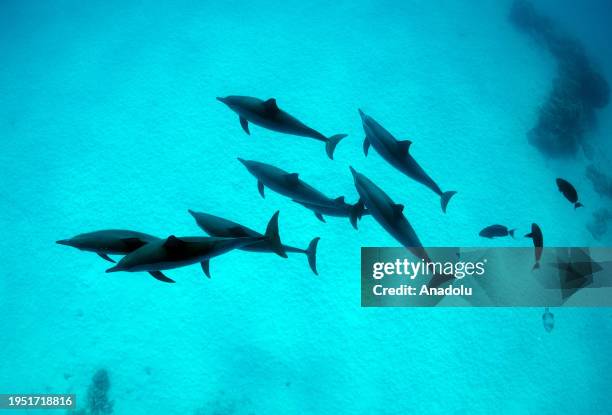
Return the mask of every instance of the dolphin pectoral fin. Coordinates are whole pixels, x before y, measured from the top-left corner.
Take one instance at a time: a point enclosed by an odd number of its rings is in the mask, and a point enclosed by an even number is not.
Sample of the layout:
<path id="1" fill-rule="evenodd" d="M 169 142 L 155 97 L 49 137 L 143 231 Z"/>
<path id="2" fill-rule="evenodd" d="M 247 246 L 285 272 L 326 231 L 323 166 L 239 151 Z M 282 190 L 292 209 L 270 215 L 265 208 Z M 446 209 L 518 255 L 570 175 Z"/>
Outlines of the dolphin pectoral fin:
<path id="1" fill-rule="evenodd" d="M 262 198 L 265 198 L 264 190 L 264 186 L 262 182 L 260 181 L 257 182 L 257 187 L 260 194 Z"/>
<path id="2" fill-rule="evenodd" d="M 211 278 L 210 273 L 210 269 L 209 271 L 210 265 L 210 260 L 207 259 L 201 262 L 201 267 L 204 273 L 209 279 Z"/>
<path id="3" fill-rule="evenodd" d="M 365 205 L 362 199 L 359 199 L 358 202 L 351 206 L 349 214 L 349 218 L 350 222 L 354 229 L 358 230 L 358 222 L 361 218 L 362 217 L 365 210 Z"/>
<path id="4" fill-rule="evenodd" d="M 116 261 L 109 257 L 107 254 L 103 253 L 97 253 L 97 255 L 101 257 L 103 259 L 113 263 L 116 263 Z"/>
<path id="5" fill-rule="evenodd" d="M 314 212 L 315 215 L 320 221 L 325 223 L 326 222 L 323 216 L 320 212 Z"/>
<path id="6" fill-rule="evenodd" d="M 399 141 L 397 144 L 400 151 L 403 155 L 407 155 L 409 153 L 409 149 L 412 143 L 413 142 L 409 140 L 405 140 L 403 141 Z"/>
<path id="7" fill-rule="evenodd" d="M 239 119 L 240 119 L 240 122 L 242 129 L 248 134 L 246 135 L 250 135 L 249 127 L 248 122 L 245 118 L 241 116 Z"/>
<path id="8" fill-rule="evenodd" d="M 163 282 L 170 283 L 175 283 L 175 281 L 171 279 L 166 276 L 160 271 L 152 271 L 148 273 L 156 279 Z"/>
<path id="9" fill-rule="evenodd" d="M 370 141 L 369 141 L 367 136 L 366 136 L 363 143 L 363 148 L 364 154 L 367 158 L 368 155 L 368 153 L 370 146 Z"/>

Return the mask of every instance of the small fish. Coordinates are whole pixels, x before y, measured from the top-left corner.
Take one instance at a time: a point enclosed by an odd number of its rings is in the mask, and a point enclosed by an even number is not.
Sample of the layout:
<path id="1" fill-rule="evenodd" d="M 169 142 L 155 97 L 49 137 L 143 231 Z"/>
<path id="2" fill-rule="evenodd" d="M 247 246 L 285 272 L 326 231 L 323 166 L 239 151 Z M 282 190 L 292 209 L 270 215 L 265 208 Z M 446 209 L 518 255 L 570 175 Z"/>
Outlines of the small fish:
<path id="1" fill-rule="evenodd" d="M 546 307 L 542 316 L 543 325 L 546 331 L 546 332 L 550 332 L 553 330 L 554 326 L 554 316 L 555 315 L 550 312 L 548 307 Z"/>
<path id="2" fill-rule="evenodd" d="M 572 184 L 565 180 L 561 178 L 557 178 L 556 183 L 560 192 L 573 204 L 575 209 L 585 206 L 578 201 L 578 195 L 576 190 Z"/>
<path id="3" fill-rule="evenodd" d="M 536 262 L 532 269 L 533 270 L 540 268 L 540 261 L 542 253 L 543 245 L 543 236 L 542 232 L 540 228 L 536 223 L 532 223 L 531 232 L 524 236 L 532 239 L 534 244 L 535 250 L 535 258 Z"/>
<path id="4" fill-rule="evenodd" d="M 497 237 L 503 237 L 510 236 L 514 238 L 515 229 L 509 229 L 503 225 L 496 224 L 486 227 L 480 231 L 479 236 L 491 239 Z"/>

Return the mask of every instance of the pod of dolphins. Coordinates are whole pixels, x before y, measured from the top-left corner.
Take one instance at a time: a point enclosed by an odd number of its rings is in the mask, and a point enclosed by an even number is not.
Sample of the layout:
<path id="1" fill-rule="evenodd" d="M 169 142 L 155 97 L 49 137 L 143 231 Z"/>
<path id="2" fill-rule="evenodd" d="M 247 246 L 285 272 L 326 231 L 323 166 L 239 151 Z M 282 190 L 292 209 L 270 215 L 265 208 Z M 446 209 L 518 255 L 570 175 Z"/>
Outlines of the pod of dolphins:
<path id="1" fill-rule="evenodd" d="M 170 236 L 163 238 L 130 230 L 104 230 L 80 234 L 72 238 L 57 241 L 58 244 L 71 246 L 83 251 L 93 252 L 108 261 L 116 264 L 105 272 L 146 272 L 159 281 L 170 283 L 176 282 L 165 275 L 164 271 L 199 263 L 205 275 L 210 278 L 210 259 L 235 250 L 274 254 L 286 258 L 288 253 L 304 254 L 313 273 L 318 276 L 316 256 L 319 237 L 313 238 L 306 249 L 299 248 L 283 244 L 279 236 L 278 211 L 272 216 L 263 234 L 246 226 L 212 214 L 189 210 L 197 226 L 209 236 Z M 363 216 L 370 215 L 394 238 L 417 257 L 426 261 L 430 258 L 404 212 L 404 206 L 395 202 L 377 185 L 363 174 L 349 167 L 359 199 L 352 204 L 347 202 L 344 196 L 329 197 L 301 179 L 298 173 L 291 173 L 264 162 L 237 158 L 256 179 L 258 191 L 263 198 L 266 188 L 288 198 L 312 212 L 320 221 L 325 222 L 325 216 L 348 218 L 355 230 Z M 238 115 L 241 128 L 250 135 L 250 124 L 288 135 L 305 137 L 324 142 L 327 155 L 332 160 L 337 145 L 347 134 L 338 134 L 327 137 L 278 107 L 275 98 L 266 100 L 245 96 L 229 96 L 216 98 Z M 411 154 L 412 140 L 398 140 L 372 117 L 359 110 L 365 136 L 363 150 L 366 157 L 371 147 L 388 163 L 409 178 L 427 187 L 439 197 L 442 211 L 446 213 L 449 202 L 457 191 L 443 191 Z M 534 241 L 536 263 L 534 269 L 538 268 L 544 239 L 539 226 L 534 223 L 527 237 Z M 487 238 L 514 236 L 514 230 L 502 225 L 491 225 L 481 231 L 480 236 Z M 581 206 L 576 190 L 568 181 L 558 178 L 557 183 L 560 191 L 577 208 Z M 109 255 L 123 255 L 117 263 Z"/>

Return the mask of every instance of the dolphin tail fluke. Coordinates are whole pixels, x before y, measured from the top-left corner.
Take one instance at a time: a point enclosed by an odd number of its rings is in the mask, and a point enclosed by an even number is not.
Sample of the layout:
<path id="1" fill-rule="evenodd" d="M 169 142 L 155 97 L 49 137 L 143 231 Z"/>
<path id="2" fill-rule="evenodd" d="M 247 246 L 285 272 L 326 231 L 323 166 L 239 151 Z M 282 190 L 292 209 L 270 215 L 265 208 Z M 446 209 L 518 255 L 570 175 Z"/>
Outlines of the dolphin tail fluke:
<path id="1" fill-rule="evenodd" d="M 326 152 L 329 158 L 333 160 L 333 157 L 335 149 L 337 145 L 341 140 L 347 136 L 347 134 L 339 134 L 331 136 L 327 139 L 326 144 Z"/>
<path id="2" fill-rule="evenodd" d="M 358 222 L 361 218 L 362 217 L 365 210 L 365 206 L 363 201 L 361 198 L 358 202 L 351 206 L 349 219 L 352 226 L 357 230 L 358 228 Z"/>
<path id="3" fill-rule="evenodd" d="M 515 238 L 515 233 L 516 229 L 512 229 L 508 231 L 508 233 L 514 240 Z"/>
<path id="4" fill-rule="evenodd" d="M 279 211 L 276 211 L 268 223 L 265 234 L 265 238 L 268 242 L 272 251 L 284 258 L 288 258 L 285 250 L 280 239 L 278 224 Z"/>
<path id="5" fill-rule="evenodd" d="M 441 196 L 441 206 L 444 213 L 446 213 L 447 206 L 452 196 L 453 196 L 458 192 L 454 191 L 447 191 L 449 192 L 444 192 Z"/>
<path id="6" fill-rule="evenodd" d="M 576 209 L 581 207 L 585 207 L 584 206 L 582 203 L 578 202 L 577 201 L 574 205 L 575 210 Z"/>
<path id="7" fill-rule="evenodd" d="M 311 269 L 315 275 L 319 275 L 316 266 L 316 258 L 317 246 L 320 239 L 319 237 L 315 237 L 310 243 L 308 247 L 305 252 L 305 253 L 307 257 L 308 263 Z"/>
<path id="8" fill-rule="evenodd" d="M 536 262 L 533 267 L 532 270 L 532 271 L 540 268 L 540 263 L 538 262 Z"/>

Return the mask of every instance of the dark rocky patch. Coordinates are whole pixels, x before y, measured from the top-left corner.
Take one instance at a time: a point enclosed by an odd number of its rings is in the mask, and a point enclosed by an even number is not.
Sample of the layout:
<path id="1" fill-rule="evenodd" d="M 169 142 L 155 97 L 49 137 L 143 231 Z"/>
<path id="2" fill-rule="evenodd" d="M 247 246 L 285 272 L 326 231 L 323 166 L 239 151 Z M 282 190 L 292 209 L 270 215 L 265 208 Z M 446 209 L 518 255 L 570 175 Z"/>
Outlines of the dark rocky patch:
<path id="1" fill-rule="evenodd" d="M 528 141 L 545 155 L 556 157 L 575 156 L 582 147 L 588 158 L 589 149 L 587 132 L 594 126 L 596 118 L 595 111 L 608 105 L 610 97 L 610 89 L 607 80 L 593 68 L 581 43 L 563 30 L 552 19 L 540 14 L 527 0 L 517 0 L 512 4 L 509 19 L 518 29 L 526 33 L 547 49 L 558 61 L 558 73 L 549 96 L 540 109 L 535 127 L 528 132 Z"/>

